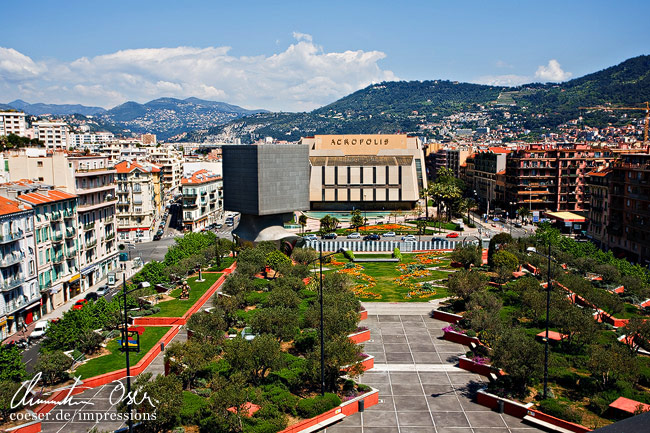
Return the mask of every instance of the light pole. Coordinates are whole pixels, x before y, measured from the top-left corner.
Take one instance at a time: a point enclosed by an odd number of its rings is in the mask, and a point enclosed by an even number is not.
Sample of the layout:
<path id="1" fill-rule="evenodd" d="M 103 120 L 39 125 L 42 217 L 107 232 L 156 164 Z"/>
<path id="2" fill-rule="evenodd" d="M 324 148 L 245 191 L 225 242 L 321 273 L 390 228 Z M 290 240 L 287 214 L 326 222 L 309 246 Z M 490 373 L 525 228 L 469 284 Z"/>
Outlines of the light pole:
<path id="1" fill-rule="evenodd" d="M 525 189 L 529 191 L 529 212 L 532 217 L 532 188 L 531 186 L 527 186 Z"/>
<path id="2" fill-rule="evenodd" d="M 124 333 L 122 339 L 122 344 L 125 348 L 126 360 L 126 391 L 128 396 L 131 396 L 130 367 L 130 358 L 129 354 L 130 350 L 128 338 L 128 327 L 127 294 L 139 290 L 136 288 L 127 292 L 126 287 L 126 275 L 123 273 L 123 291 L 124 313 Z M 129 413 L 128 420 L 128 425 L 129 433 L 133 433 L 133 423 L 132 416 L 133 412 L 132 401 L 134 399 L 129 399 L 128 408 Z"/>
<path id="3" fill-rule="evenodd" d="M 548 385 L 548 372 L 549 350 L 549 324 L 550 302 L 550 297 L 552 288 L 551 267 L 551 260 L 556 261 L 551 256 L 551 243 L 549 239 L 548 248 L 547 290 L 546 305 L 545 336 L 545 350 L 544 371 L 543 394 L 543 399 L 547 399 Z M 543 257 L 544 255 L 532 250 L 532 252 Z"/>

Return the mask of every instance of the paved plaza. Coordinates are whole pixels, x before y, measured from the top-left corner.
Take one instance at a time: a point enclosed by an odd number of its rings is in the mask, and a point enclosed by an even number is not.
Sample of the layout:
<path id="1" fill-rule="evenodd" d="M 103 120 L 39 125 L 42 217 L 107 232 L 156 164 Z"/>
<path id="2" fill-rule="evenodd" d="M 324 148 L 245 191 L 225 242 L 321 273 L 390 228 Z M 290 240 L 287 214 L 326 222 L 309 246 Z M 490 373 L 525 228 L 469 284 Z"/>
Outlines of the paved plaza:
<path id="1" fill-rule="evenodd" d="M 385 304 L 381 305 L 365 303 L 370 315 L 362 324 L 371 330 L 371 341 L 364 344 L 364 352 L 375 356 L 375 368 L 364 374 L 360 381 L 379 390 L 380 403 L 361 413 L 348 417 L 327 429 L 326 433 L 422 433 L 426 432 L 445 433 L 536 433 L 542 431 L 523 423 L 520 419 L 506 415 L 502 415 L 472 401 L 473 392 L 484 384 L 486 378 L 455 367 L 458 356 L 466 353 L 466 347 L 442 339 L 442 330 L 448 323 L 429 318 L 428 313 L 432 308 L 432 304 Z M 395 314 L 384 314 L 391 309 Z"/>

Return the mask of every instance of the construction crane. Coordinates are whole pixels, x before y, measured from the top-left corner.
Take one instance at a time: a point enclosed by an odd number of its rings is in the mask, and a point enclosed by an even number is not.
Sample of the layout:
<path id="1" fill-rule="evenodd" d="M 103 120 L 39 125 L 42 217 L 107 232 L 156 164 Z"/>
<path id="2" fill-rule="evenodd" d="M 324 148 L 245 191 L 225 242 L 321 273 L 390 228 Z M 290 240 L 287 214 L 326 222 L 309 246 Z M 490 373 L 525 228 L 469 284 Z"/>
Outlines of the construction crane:
<path id="1" fill-rule="evenodd" d="M 646 111 L 645 121 L 644 128 L 644 137 L 643 146 L 645 147 L 648 143 L 648 128 L 650 120 L 650 106 L 649 102 L 645 102 L 646 108 L 640 107 L 615 107 L 607 105 L 603 106 L 583 107 L 578 107 L 581 109 L 586 109 L 609 110 L 642 110 Z"/>

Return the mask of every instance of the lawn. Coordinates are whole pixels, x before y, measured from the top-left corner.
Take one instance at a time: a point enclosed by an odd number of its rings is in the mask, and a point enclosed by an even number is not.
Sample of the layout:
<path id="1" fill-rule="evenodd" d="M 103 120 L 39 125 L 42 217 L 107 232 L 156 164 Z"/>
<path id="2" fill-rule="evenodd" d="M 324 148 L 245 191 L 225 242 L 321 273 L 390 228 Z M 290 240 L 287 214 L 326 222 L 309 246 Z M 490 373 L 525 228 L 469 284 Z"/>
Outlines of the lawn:
<path id="1" fill-rule="evenodd" d="M 355 282 L 354 290 L 360 300 L 365 301 L 390 302 L 420 302 L 449 296 L 446 288 L 434 287 L 433 291 L 419 290 L 419 283 L 445 279 L 449 276 L 449 272 L 434 270 L 421 270 L 407 274 L 405 269 L 410 264 L 417 264 L 432 258 L 440 259 L 440 263 L 424 263 L 426 267 L 433 267 L 448 268 L 449 260 L 446 256 L 438 253 L 428 254 L 403 254 L 402 262 L 369 262 L 353 264 L 354 268 L 345 268 L 349 262 L 340 255 L 335 256 L 333 263 L 327 265 L 331 272 L 339 271 L 350 274 Z"/>
<path id="2" fill-rule="evenodd" d="M 126 367 L 126 354 L 121 351 L 117 340 L 121 338 L 119 337 L 108 342 L 107 348 L 111 353 L 90 360 L 78 367 L 73 374 L 84 379 L 105 373 L 121 369 Z M 140 337 L 140 341 L 141 347 L 140 352 L 129 352 L 130 365 L 134 365 L 155 345 L 171 327 L 147 327 L 144 332 Z"/>
<path id="3" fill-rule="evenodd" d="M 434 227 L 435 229 L 442 228 L 440 229 L 451 230 L 456 230 L 457 225 L 456 223 L 448 222 L 444 222 L 428 221 L 426 222 L 428 227 Z M 413 220 L 411 221 L 406 221 L 409 223 L 416 224 L 417 221 Z"/>
<path id="4" fill-rule="evenodd" d="M 222 274 L 220 273 L 203 273 L 204 282 L 196 282 L 197 277 L 188 278 L 187 280 L 191 288 L 188 300 L 171 300 L 158 303 L 157 306 L 161 309 L 159 312 L 147 317 L 181 317 L 191 307 L 195 304 L 198 300 L 217 280 Z M 182 289 L 176 288 L 169 295 L 177 299 L 180 295 Z"/>
<path id="5" fill-rule="evenodd" d="M 217 272 L 222 271 L 232 265 L 232 263 L 236 260 L 232 257 L 226 257 L 221 259 L 221 266 L 218 266 L 215 264 L 209 268 L 208 267 L 208 271 L 213 272 Z"/>

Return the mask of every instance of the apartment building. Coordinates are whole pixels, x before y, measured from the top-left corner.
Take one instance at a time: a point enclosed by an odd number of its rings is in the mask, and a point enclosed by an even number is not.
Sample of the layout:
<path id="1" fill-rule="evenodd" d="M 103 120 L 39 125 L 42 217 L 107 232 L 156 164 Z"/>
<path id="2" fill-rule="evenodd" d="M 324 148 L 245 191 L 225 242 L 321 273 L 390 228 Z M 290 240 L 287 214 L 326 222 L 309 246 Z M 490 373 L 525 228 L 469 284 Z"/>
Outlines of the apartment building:
<path id="1" fill-rule="evenodd" d="M 115 142 L 115 137 L 113 133 L 104 131 L 99 131 L 97 132 L 87 132 L 73 133 L 69 134 L 70 145 L 75 148 L 97 147 Z"/>
<path id="2" fill-rule="evenodd" d="M 463 179 L 468 187 L 476 192 L 476 196 L 481 206 L 488 211 L 498 206 L 502 206 L 506 203 L 505 186 L 503 179 L 505 177 L 506 163 L 507 156 L 510 152 L 506 149 L 497 147 L 492 147 L 485 150 L 478 150 L 474 153 L 466 158 L 465 163 L 465 167 L 461 171 L 461 179 Z"/>
<path id="3" fill-rule="evenodd" d="M 0 136 L 6 136 L 13 134 L 20 136 L 25 136 L 27 135 L 26 131 L 25 114 L 24 112 L 12 111 L 0 111 Z"/>
<path id="4" fill-rule="evenodd" d="M 183 224 L 185 229 L 189 231 L 199 231 L 214 223 L 220 221 L 223 217 L 223 178 L 205 170 L 199 170 L 191 175 L 182 179 L 183 209 Z"/>
<path id="5" fill-rule="evenodd" d="M 40 318 L 40 304 L 41 298 L 38 286 L 34 237 L 33 214 L 32 208 L 19 201 L 9 199 L 4 197 L 0 197 L 0 337 L 4 338 L 20 330 L 22 326 Z"/>
<path id="6" fill-rule="evenodd" d="M 149 163 L 140 163 L 123 161 L 115 165 L 117 179 L 117 230 L 120 241 L 151 240 L 155 233 L 156 225 L 161 209 L 161 185 L 160 168 Z"/>
<path id="7" fill-rule="evenodd" d="M 596 243 L 600 248 L 607 249 L 607 228 L 609 217 L 609 190 L 612 170 L 610 168 L 600 169 L 588 173 L 586 177 L 587 195 L 589 199 L 588 215 L 587 237 Z"/>
<path id="8" fill-rule="evenodd" d="M 472 150 L 468 148 L 453 148 L 451 149 L 447 149 L 446 154 L 446 167 L 450 169 L 454 175 L 454 176 L 458 177 L 459 175 L 460 166 L 465 163 L 468 156 L 472 154 Z"/>
<path id="9" fill-rule="evenodd" d="M 181 180 L 183 177 L 183 155 L 181 151 L 178 151 L 169 146 L 163 145 L 157 147 L 151 148 L 147 159 L 161 168 L 161 174 L 163 197 L 163 203 L 166 204 L 177 195 L 181 193 Z"/>
<path id="10" fill-rule="evenodd" d="M 607 241 L 606 246 L 614 251 L 616 256 L 625 256 L 628 260 L 647 266 L 650 262 L 650 154 L 646 153 L 621 154 L 621 158 L 612 164 L 609 193 L 609 222 L 606 228 Z"/>
<path id="11" fill-rule="evenodd" d="M 117 268 L 118 251 L 115 236 L 116 193 L 115 178 L 115 169 L 111 167 L 107 156 L 66 153 L 61 151 L 46 151 L 42 149 L 23 149 L 9 153 L 9 168 L 12 179 L 31 179 L 53 185 L 55 188 L 78 196 L 77 219 L 79 230 L 77 237 L 77 243 L 79 250 L 79 264 L 81 276 L 80 290 L 84 291 L 106 277 Z"/>
<path id="12" fill-rule="evenodd" d="M 564 143 L 562 144 L 534 144 L 515 150 L 508 155 L 506 166 L 506 201 L 528 206 L 533 211 L 585 211 L 586 191 L 585 177 L 587 173 L 609 164 L 617 155 L 609 148 L 592 147 L 586 144 Z"/>
<path id="13" fill-rule="evenodd" d="M 69 136 L 70 128 L 68 124 L 63 122 L 53 122 L 40 121 L 32 123 L 33 134 L 35 138 L 42 141 L 47 149 L 67 149 L 71 145 Z"/>

